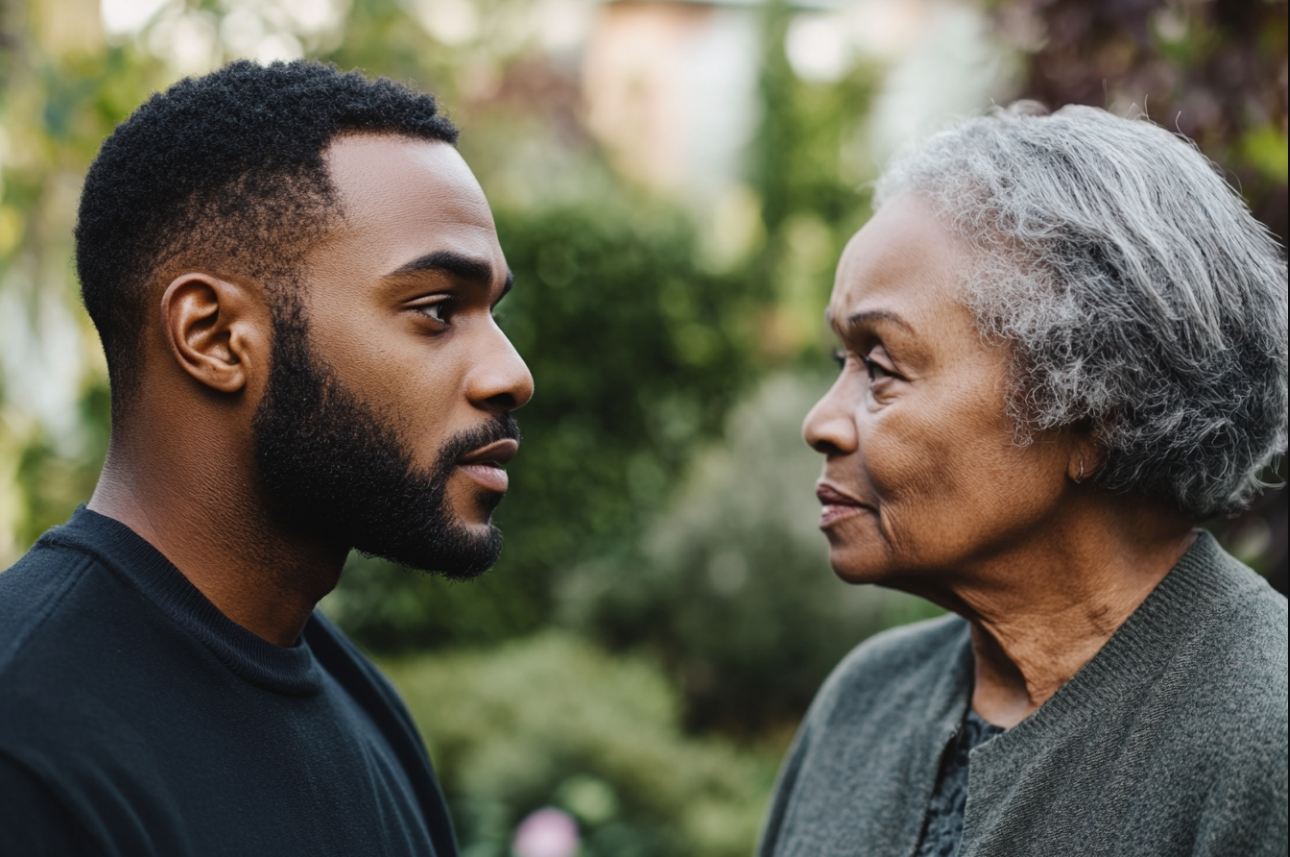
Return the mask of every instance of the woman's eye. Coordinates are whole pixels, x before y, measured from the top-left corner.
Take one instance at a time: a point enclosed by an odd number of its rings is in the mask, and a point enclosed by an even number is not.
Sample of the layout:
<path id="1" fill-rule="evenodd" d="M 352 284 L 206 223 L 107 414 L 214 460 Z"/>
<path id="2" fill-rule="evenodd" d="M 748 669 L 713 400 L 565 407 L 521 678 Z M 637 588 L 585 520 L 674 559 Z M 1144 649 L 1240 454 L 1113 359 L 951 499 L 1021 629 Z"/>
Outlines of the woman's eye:
<path id="1" fill-rule="evenodd" d="M 871 382 L 873 382 L 885 377 L 891 377 L 891 373 L 875 361 L 867 357 L 862 359 Z"/>

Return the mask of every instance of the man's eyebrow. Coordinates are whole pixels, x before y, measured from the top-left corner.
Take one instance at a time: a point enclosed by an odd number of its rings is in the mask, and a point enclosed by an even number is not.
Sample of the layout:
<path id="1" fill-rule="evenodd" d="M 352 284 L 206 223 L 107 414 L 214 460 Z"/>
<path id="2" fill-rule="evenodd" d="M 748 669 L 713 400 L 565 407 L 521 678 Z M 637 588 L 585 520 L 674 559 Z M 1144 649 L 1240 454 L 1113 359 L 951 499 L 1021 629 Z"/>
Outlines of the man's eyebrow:
<path id="1" fill-rule="evenodd" d="M 913 327 L 899 315 L 893 312 L 877 310 L 854 313 L 846 318 L 846 326 L 853 327 L 865 323 L 873 323 L 883 321 L 892 323 L 905 328 L 909 333 L 914 333 Z M 833 327 L 833 319 L 830 313 L 826 311 L 825 316 L 829 325 Z"/>
<path id="2" fill-rule="evenodd" d="M 447 250 L 438 250 L 408 262 L 386 276 L 392 277 L 412 273 L 438 271 L 466 281 L 484 285 L 491 283 L 493 279 L 493 270 L 491 265 L 485 261 L 469 257 Z M 508 271 L 508 284 L 511 278 Z"/>

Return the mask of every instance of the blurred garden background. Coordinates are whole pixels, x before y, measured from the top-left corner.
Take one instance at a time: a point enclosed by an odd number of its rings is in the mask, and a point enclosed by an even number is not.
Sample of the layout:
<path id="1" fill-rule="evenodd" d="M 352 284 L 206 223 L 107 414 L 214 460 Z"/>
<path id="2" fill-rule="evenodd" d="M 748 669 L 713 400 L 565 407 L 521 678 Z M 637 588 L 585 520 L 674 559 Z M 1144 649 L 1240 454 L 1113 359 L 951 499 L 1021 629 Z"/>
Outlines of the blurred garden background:
<path id="1" fill-rule="evenodd" d="M 938 612 L 910 596 L 840 584 L 830 572 L 811 488 L 820 462 L 798 439 L 801 417 L 830 381 L 823 312 L 840 249 L 870 213 L 868 184 L 893 150 L 950 118 L 1023 97 L 1140 113 L 1192 137 L 1285 244 L 1287 232 L 1287 5 L 1261 0 L 852 0 L 678 2 L 652 0 L 0 0 L 0 569 L 90 496 L 106 445 L 108 396 L 103 356 L 77 296 L 71 234 L 81 180 L 102 139 L 152 92 L 234 58 L 316 58 L 392 77 L 433 93 L 463 130 L 460 147 L 488 194 L 518 287 L 502 306 L 503 325 L 533 370 L 538 395 L 520 414 L 525 449 L 511 468 L 513 490 L 497 515 L 507 539 L 501 564 L 477 583 L 453 584 L 356 556 L 323 607 L 390 672 L 421 725 L 454 809 L 465 857 L 733 857 L 750 854 L 779 760 L 815 688 L 841 655 L 873 632 Z M 1280 491 L 1237 519 L 1211 522 L 1230 549 L 1286 590 L 1286 493 Z"/>

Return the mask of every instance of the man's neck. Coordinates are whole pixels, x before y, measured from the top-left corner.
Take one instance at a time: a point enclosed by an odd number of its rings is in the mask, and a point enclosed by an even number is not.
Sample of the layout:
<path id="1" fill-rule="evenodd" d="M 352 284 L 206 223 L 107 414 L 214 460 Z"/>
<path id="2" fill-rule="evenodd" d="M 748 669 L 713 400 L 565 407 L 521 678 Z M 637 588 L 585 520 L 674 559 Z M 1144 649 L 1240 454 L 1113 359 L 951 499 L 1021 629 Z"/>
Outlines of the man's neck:
<path id="1" fill-rule="evenodd" d="M 319 599 L 334 588 L 348 552 L 342 546 L 313 544 L 307 538 L 293 537 L 274 527 L 250 479 L 230 478 L 228 473 L 202 472 L 124 452 L 119 445 L 112 448 L 88 508 L 123 523 L 155 547 L 229 619 L 277 646 L 294 645 Z"/>

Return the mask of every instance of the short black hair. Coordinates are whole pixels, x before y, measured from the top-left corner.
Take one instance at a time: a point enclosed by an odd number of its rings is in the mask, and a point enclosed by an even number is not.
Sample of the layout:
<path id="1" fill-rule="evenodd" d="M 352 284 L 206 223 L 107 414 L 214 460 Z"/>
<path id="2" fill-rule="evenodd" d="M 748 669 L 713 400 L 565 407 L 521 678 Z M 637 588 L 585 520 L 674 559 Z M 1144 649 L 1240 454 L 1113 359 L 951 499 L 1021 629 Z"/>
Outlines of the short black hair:
<path id="1" fill-rule="evenodd" d="M 337 209 L 322 153 L 336 136 L 348 132 L 389 133 L 455 145 L 459 131 L 438 111 L 435 98 L 385 78 L 371 80 L 356 71 L 342 73 L 333 66 L 304 60 L 263 66 L 239 60 L 205 76 L 183 80 L 144 103 L 108 137 L 89 170 L 82 193 L 75 232 L 77 269 L 85 305 L 101 337 L 108 364 L 115 417 L 139 386 L 142 338 L 152 284 L 162 267 L 175 259 L 214 260 L 235 271 L 264 280 L 270 288 L 295 273 L 304 251 L 327 232 Z"/>

